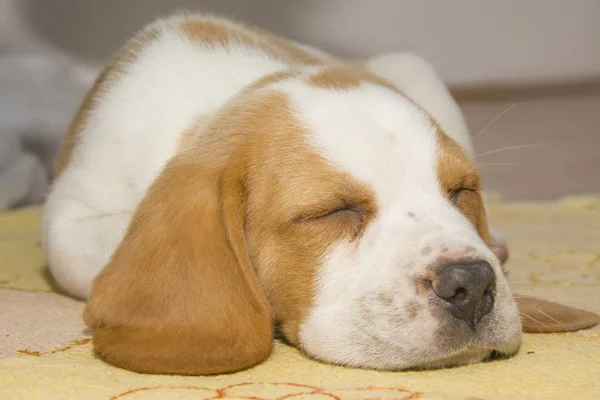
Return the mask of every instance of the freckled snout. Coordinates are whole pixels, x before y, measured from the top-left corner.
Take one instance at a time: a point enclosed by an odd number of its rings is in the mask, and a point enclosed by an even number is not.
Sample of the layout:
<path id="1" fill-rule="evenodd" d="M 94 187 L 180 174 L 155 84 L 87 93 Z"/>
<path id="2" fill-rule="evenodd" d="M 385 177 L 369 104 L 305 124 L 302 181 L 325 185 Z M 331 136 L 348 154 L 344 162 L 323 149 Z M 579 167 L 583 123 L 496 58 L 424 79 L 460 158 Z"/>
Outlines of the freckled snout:
<path id="1" fill-rule="evenodd" d="M 433 292 L 441 301 L 441 305 L 453 316 L 470 324 L 473 328 L 487 314 L 492 310 L 494 303 L 494 294 L 496 283 L 495 274 L 490 264 L 485 261 L 477 261 L 469 263 L 450 264 L 444 267 L 438 274 L 436 279 L 432 281 Z"/>

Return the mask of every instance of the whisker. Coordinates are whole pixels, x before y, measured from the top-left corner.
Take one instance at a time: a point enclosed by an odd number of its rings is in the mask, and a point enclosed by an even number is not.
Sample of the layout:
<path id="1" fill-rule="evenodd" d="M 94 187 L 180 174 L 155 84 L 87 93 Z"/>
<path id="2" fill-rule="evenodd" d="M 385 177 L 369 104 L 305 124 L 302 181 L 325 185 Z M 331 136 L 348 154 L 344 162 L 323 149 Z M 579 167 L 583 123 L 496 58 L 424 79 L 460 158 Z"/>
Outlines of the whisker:
<path id="1" fill-rule="evenodd" d="M 80 203 L 93 211 L 97 212 L 98 213 L 104 213 L 104 211 L 99 209 L 99 208 L 94 206 L 93 204 L 89 204 L 79 197 L 70 193 L 67 193 L 66 196 L 67 197 L 72 199 Z"/>
<path id="2" fill-rule="evenodd" d="M 562 326 L 565 331 L 568 331 L 568 329 L 563 323 L 549 315 L 545 312 L 542 310 L 541 310 L 534 306 L 532 306 L 532 307 L 545 316 L 551 320 L 557 323 Z"/>
<path id="3" fill-rule="evenodd" d="M 514 166 L 519 165 L 516 163 L 477 163 L 477 166 Z"/>
<path id="4" fill-rule="evenodd" d="M 513 290 L 513 297 L 518 298 L 528 297 L 533 295 L 533 296 L 538 294 L 540 292 L 537 292 L 533 290 L 520 290 L 517 289 Z"/>
<path id="5" fill-rule="evenodd" d="M 481 157 L 487 155 L 497 153 L 503 151 L 522 148 L 535 147 L 541 147 L 546 146 L 543 144 L 527 144 L 523 145 L 520 145 L 505 147 L 485 152 L 481 154 L 475 156 L 475 158 Z"/>
<path id="6" fill-rule="evenodd" d="M 521 296 L 526 296 L 530 294 L 535 294 L 538 292 L 531 290 L 514 290 L 513 297 L 514 295 Z"/>
<path id="7" fill-rule="evenodd" d="M 536 290 L 539 288 L 526 287 L 522 287 L 524 288 L 515 288 L 516 291 L 531 291 Z M 515 280 L 517 281 L 507 281 L 511 284 L 520 284 L 518 285 L 527 284 L 531 285 L 531 282 L 525 281 L 521 281 Z"/>
<path id="8" fill-rule="evenodd" d="M 102 213 L 88 216 L 84 217 L 76 218 L 75 221 L 83 221 L 92 219 L 96 219 L 110 217 L 119 216 L 127 214 L 133 214 L 133 212 L 131 211 L 120 211 L 122 212 L 108 213 Z"/>
<path id="9" fill-rule="evenodd" d="M 535 295 L 535 293 L 531 293 L 515 294 L 513 292 L 513 298 L 516 299 L 524 299 L 531 298 L 531 295 Z"/>
<path id="10" fill-rule="evenodd" d="M 545 324 L 540 321 L 539 321 L 533 317 L 530 316 L 520 312 L 520 315 L 524 317 L 528 318 L 538 324 L 550 330 L 552 333 L 556 333 L 555 331 L 551 329 Z"/>
<path id="11" fill-rule="evenodd" d="M 517 106 L 527 105 L 529 103 L 516 103 L 511 105 L 505 109 L 494 118 L 480 131 L 473 138 L 477 138 L 481 135 L 495 122 L 513 108 Z"/>

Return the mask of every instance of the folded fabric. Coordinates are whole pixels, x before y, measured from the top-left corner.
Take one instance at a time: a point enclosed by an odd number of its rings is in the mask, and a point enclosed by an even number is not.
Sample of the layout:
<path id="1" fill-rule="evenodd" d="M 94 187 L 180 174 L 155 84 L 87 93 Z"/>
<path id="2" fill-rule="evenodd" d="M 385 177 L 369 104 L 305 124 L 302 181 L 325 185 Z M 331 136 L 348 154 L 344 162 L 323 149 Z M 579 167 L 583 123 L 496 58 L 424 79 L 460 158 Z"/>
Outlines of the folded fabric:
<path id="1" fill-rule="evenodd" d="M 94 76 L 92 71 L 88 71 L 62 56 L 6 53 L 0 55 L 0 211 L 28 204 L 40 203 L 43 199 L 52 176 L 53 165 L 60 143 L 61 138 Z"/>

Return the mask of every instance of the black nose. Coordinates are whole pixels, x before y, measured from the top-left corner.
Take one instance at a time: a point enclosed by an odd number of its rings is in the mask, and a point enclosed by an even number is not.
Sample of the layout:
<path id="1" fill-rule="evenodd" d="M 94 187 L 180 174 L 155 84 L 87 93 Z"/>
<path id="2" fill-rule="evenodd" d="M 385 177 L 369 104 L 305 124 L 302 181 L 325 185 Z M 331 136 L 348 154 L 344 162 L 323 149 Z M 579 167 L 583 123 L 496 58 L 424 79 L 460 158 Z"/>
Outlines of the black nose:
<path id="1" fill-rule="evenodd" d="M 438 279 L 433 282 L 433 289 L 436 295 L 443 301 L 443 305 L 454 317 L 469 322 L 474 328 L 476 323 L 492 309 L 494 302 L 495 280 L 495 273 L 491 266 L 486 261 L 478 261 L 473 263 L 463 264 L 454 264 L 444 267 L 438 275 Z"/>

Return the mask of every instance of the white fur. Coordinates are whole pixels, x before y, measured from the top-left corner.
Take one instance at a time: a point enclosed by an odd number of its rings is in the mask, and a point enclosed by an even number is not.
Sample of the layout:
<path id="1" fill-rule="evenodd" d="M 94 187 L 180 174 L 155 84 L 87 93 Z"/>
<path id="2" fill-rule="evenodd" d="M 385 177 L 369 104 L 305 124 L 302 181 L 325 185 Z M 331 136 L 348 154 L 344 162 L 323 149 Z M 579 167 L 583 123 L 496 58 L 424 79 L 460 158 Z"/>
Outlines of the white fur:
<path id="1" fill-rule="evenodd" d="M 465 335 L 465 341 L 460 345 L 453 341 L 454 351 L 462 358 L 462 352 L 476 344 L 482 347 L 479 352 L 470 355 L 474 361 L 485 357 L 491 350 L 518 345 L 520 328 L 514 303 L 503 300 L 511 296 L 497 259 L 481 239 L 475 228 L 440 192 L 437 174 L 437 152 L 436 129 L 427 115 L 406 98 L 389 89 L 365 83 L 361 87 L 341 92 L 310 88 L 301 83 L 291 81 L 283 85 L 294 101 L 301 122 L 309 128 L 313 145 L 333 164 L 369 186 L 377 198 L 378 216 L 368 227 L 358 244 L 342 241 L 332 249 L 324 261 L 318 277 L 315 302 L 300 332 L 301 343 L 308 353 L 329 362 L 376 368 L 404 368 L 422 364 L 423 359 L 428 359 L 431 365 L 455 363 L 457 359 L 447 359 L 449 349 L 436 339 L 440 322 L 431 312 L 427 298 L 419 297 L 414 280 L 424 275 L 427 266 L 434 264 L 446 248 L 457 259 L 466 255 L 488 261 L 493 267 L 497 277 L 497 296 L 499 300 L 489 318 L 497 326 L 481 328 L 475 336 Z M 410 321 L 405 310 L 406 303 L 417 301 L 423 307 L 414 321 Z M 504 334 L 507 341 L 494 342 L 489 340 L 489 332 L 508 326 Z M 379 299 L 383 296 L 391 299 L 392 305 Z M 396 352 L 388 351 L 391 345 Z M 427 247 L 431 252 L 422 252 Z"/>
<path id="2" fill-rule="evenodd" d="M 385 78 L 399 88 L 405 95 L 427 111 L 429 115 L 434 117 L 446 134 L 462 146 L 468 156 L 473 157 L 473 148 L 467 125 L 458 105 L 454 100 L 448 89 L 430 64 L 416 55 L 408 53 L 398 53 L 379 56 L 368 61 L 367 66 L 373 72 Z"/>
<path id="3" fill-rule="evenodd" d="M 404 96 L 369 83 L 347 91 L 317 89 L 293 79 L 274 85 L 288 94 L 295 106 L 298 120 L 305 124 L 311 134 L 306 140 L 331 163 L 374 189 L 379 212 L 357 245 L 341 241 L 331 248 L 317 275 L 315 304 L 300 331 L 301 346 L 313 356 L 330 362 L 376 368 L 447 365 L 482 360 L 492 349 L 513 352 L 519 344 L 519 317 L 497 261 L 467 219 L 441 196 L 436 174 L 437 146 L 435 131 L 428 115 Z M 177 152 L 179 136 L 198 116 L 209 118 L 231 97 L 260 77 L 293 67 L 266 55 L 262 50 L 238 44 L 222 50 L 193 42 L 175 28 L 178 17 L 156 23 L 161 36 L 151 44 L 98 101 L 86 123 L 69 165 L 54 185 L 47 202 L 43 224 L 43 236 L 51 270 L 59 285 L 75 297 L 87 298 L 92 282 L 122 239 L 133 212 L 169 158 Z M 433 315 L 425 299 L 418 297 L 410 281 L 438 258 L 444 245 L 460 256 L 473 247 L 472 255 L 489 261 L 498 276 L 498 299 L 485 327 L 452 349 L 437 344 L 440 321 Z M 436 119 L 446 132 L 472 154 L 467 128 L 459 109 L 440 79 L 429 65 L 413 55 L 391 55 L 370 60 L 367 68 L 389 80 Z M 407 320 L 405 307 L 412 300 L 423 306 L 413 322 Z M 304 47 L 317 56 L 330 57 L 315 49 Z M 232 30 L 242 29 L 236 24 L 221 22 Z M 306 68 L 305 76 L 315 72 L 315 67 Z M 381 295 L 391 300 L 382 303 Z M 424 248 L 434 249 L 425 255 Z"/>
<path id="4" fill-rule="evenodd" d="M 148 29 L 160 28 L 162 33 L 159 39 L 143 50 L 135 63 L 131 64 L 123 76 L 100 99 L 91 113 L 68 167 L 54 184 L 46 204 L 43 225 L 43 236 L 51 271 L 58 284 L 73 296 L 84 298 L 89 296 L 93 279 L 107 262 L 124 235 L 133 211 L 169 158 L 175 154 L 181 133 L 199 116 L 210 116 L 243 87 L 263 76 L 290 67 L 271 59 L 255 49 L 239 47 L 227 51 L 207 47 L 197 42 L 193 43 L 182 33 L 172 28 L 178 17 L 152 24 Z"/>

